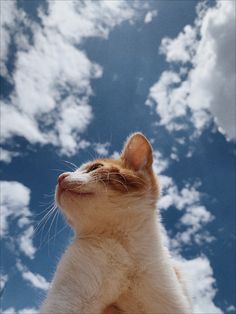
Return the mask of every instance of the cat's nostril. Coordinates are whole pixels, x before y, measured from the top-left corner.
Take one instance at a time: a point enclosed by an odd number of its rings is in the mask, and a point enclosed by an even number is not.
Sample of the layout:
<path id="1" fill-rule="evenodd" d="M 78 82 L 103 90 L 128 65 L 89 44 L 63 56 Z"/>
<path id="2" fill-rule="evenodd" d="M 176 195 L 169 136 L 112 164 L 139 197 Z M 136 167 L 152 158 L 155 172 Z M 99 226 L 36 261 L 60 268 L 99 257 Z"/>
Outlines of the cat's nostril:
<path id="1" fill-rule="evenodd" d="M 70 172 L 66 172 L 61 174 L 58 176 L 58 184 L 60 185 L 65 178 L 70 175 Z"/>

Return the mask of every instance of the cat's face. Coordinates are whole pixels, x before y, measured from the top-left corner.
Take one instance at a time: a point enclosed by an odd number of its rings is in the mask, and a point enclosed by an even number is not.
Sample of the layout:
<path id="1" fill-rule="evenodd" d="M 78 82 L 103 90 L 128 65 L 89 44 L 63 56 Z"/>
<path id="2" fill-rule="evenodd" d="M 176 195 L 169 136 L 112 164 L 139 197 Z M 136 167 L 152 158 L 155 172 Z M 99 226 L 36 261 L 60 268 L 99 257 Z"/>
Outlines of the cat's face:
<path id="1" fill-rule="evenodd" d="M 58 184 L 56 190 L 56 199 L 58 206 L 62 209 L 70 224 L 76 229 L 81 229 L 85 225 L 100 223 L 103 219 L 108 223 L 115 216 L 122 214 L 136 215 L 138 211 L 154 208 L 159 192 L 157 181 L 152 169 L 152 149 L 150 144 L 146 138 L 140 133 L 135 133 L 127 140 L 120 158 L 116 160 L 107 158 L 94 160 L 83 165 L 75 171 L 61 174 L 58 178 Z"/>

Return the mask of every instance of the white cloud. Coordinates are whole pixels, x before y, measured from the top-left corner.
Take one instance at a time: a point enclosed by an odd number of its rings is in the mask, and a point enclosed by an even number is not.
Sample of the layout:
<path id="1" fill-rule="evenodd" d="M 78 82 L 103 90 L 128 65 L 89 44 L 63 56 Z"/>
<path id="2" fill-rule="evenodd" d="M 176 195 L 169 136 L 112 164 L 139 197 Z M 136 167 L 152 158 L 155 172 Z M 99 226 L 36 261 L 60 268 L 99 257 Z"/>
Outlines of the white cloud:
<path id="1" fill-rule="evenodd" d="M 0 161 L 5 163 L 9 163 L 11 162 L 13 157 L 15 157 L 19 155 L 19 153 L 7 150 L 0 147 Z"/>
<path id="2" fill-rule="evenodd" d="M 6 309 L 2 311 L 2 314 L 37 314 L 40 312 L 34 308 L 24 308 L 17 311 L 17 310 L 12 307 L 7 309 Z"/>
<path id="3" fill-rule="evenodd" d="M 1 293 L 4 288 L 8 280 L 8 275 L 4 274 L 1 273 L 0 276 L 0 291 Z"/>
<path id="4" fill-rule="evenodd" d="M 38 126 L 35 120 L 30 118 L 27 114 L 22 112 L 16 108 L 7 103 L 2 102 L 0 107 L 1 123 L 1 142 L 6 142 L 10 138 L 14 136 L 22 136 L 32 143 L 36 143 L 37 142 L 42 143 L 46 143 L 46 139 L 44 135 L 40 131 Z"/>
<path id="5" fill-rule="evenodd" d="M 191 260 L 187 260 L 180 258 L 178 265 L 183 273 L 184 274 L 188 290 L 192 298 L 193 306 L 193 314 L 201 314 L 212 313 L 216 314 L 223 313 L 220 308 L 215 305 L 213 301 L 217 291 L 215 285 L 216 281 L 213 275 L 213 271 L 209 261 L 205 256 L 201 256 L 203 257 L 198 257 Z"/>
<path id="6" fill-rule="evenodd" d="M 201 184 L 201 182 L 196 182 L 192 185 L 187 184 L 180 190 L 171 177 L 167 176 L 162 173 L 168 168 L 168 161 L 164 158 L 160 152 L 154 151 L 154 160 L 153 164 L 154 172 L 158 174 L 161 190 L 160 197 L 157 203 L 158 210 L 169 210 L 171 207 L 181 211 L 182 215 L 177 224 L 176 223 L 177 232 L 168 241 L 168 247 L 174 252 L 179 254 L 184 247 L 192 245 L 194 243 L 198 245 L 211 242 L 215 239 L 204 227 L 213 220 L 214 216 L 208 211 L 206 207 L 201 204 L 201 194 L 197 189 Z M 166 239 L 165 234 L 163 239 Z"/>
<path id="7" fill-rule="evenodd" d="M 191 110 L 191 122 L 195 127 L 197 131 L 195 134 L 200 134 L 208 124 L 211 118 L 209 111 L 216 120 L 220 131 L 223 130 L 229 138 L 236 140 L 236 136 L 235 81 L 235 2 L 233 1 L 217 1 L 215 8 L 201 4 L 197 6 L 198 15 L 193 26 L 188 25 L 184 27 L 183 31 L 174 39 L 164 38 L 160 48 L 160 52 L 165 54 L 167 62 L 179 66 L 179 71 L 164 71 L 161 76 L 158 82 L 151 88 L 147 104 L 156 104 L 156 110 L 160 117 L 160 124 L 163 125 L 170 131 L 188 127 L 188 121 L 179 119 L 186 116 L 187 111 Z"/>
<path id="8" fill-rule="evenodd" d="M 30 226 L 19 236 L 18 241 L 20 250 L 26 255 L 32 259 L 32 257 L 33 259 L 36 252 L 36 249 L 33 244 L 33 240 L 34 230 L 33 226 Z"/>
<path id="9" fill-rule="evenodd" d="M 180 62 L 185 63 L 189 61 L 191 61 L 191 59 L 194 55 L 194 54 L 196 47 L 196 30 L 192 27 L 190 25 L 186 25 L 183 30 L 175 39 L 165 38 L 162 41 L 160 49 L 160 53 L 164 54 L 166 56 L 166 60 L 169 62 Z"/>
<path id="10" fill-rule="evenodd" d="M 61 116 L 57 123 L 57 129 L 59 133 L 59 141 L 61 148 L 62 146 L 61 152 L 65 154 L 74 154 L 78 149 L 78 144 L 77 142 L 80 138 L 73 136 L 73 132 L 82 133 L 86 128 L 92 119 L 92 112 L 91 107 L 87 104 L 79 101 L 74 97 L 67 97 L 69 98 L 62 102 Z M 80 147 L 83 148 L 83 142 L 82 144 L 80 140 Z"/>
<path id="11" fill-rule="evenodd" d="M 233 305 L 229 305 L 226 309 L 227 312 L 230 313 L 235 313 L 236 311 L 236 307 Z"/>
<path id="12" fill-rule="evenodd" d="M 104 143 L 94 143 L 94 149 L 96 153 L 100 156 L 107 156 L 109 153 L 109 149 L 110 143 L 108 142 Z"/>
<path id="13" fill-rule="evenodd" d="M 20 260 L 18 260 L 16 264 L 17 269 L 19 270 L 22 276 L 22 278 L 29 282 L 33 287 L 43 290 L 47 291 L 49 287 L 49 283 L 42 275 L 35 273 L 31 272 L 26 266 L 22 264 Z"/>
<path id="14" fill-rule="evenodd" d="M 16 135 L 21 136 L 31 143 L 52 144 L 59 148 L 62 154 L 71 155 L 85 146 L 81 135 L 86 129 L 92 119 L 92 110 L 88 100 L 92 94 L 91 81 L 102 76 L 102 67 L 88 59 L 81 47 L 85 38 L 92 37 L 98 37 L 107 38 L 111 29 L 126 20 L 133 21 L 138 14 L 138 4 L 125 1 L 78 1 L 49 1 L 47 13 L 40 7 L 40 15 L 42 26 L 26 18 L 24 13 L 19 14 L 18 19 L 24 27 L 18 27 L 17 34 L 17 47 L 15 69 L 12 79 L 14 89 L 10 96 L 8 101 L 3 100 L 1 112 L 2 126 L 2 141 L 5 142 Z M 25 25 L 33 34 L 33 45 L 28 39 L 28 34 L 24 30 Z"/>
<path id="15" fill-rule="evenodd" d="M 158 202 L 158 207 L 161 209 L 167 209 L 171 206 L 175 206 L 178 210 L 183 210 L 183 209 L 188 207 L 199 203 L 200 201 L 200 194 L 197 190 L 195 186 L 190 187 L 188 184 L 181 190 L 179 191 L 178 187 L 175 184 L 173 180 L 169 177 L 161 175 L 160 178 L 161 187 L 163 192 L 162 196 Z"/>
<path id="16" fill-rule="evenodd" d="M 200 30 L 201 38 L 193 61 L 194 69 L 190 74 L 189 78 L 191 83 L 189 102 L 192 108 L 196 108 L 201 104 L 205 105 L 212 113 L 216 118 L 218 123 L 225 131 L 230 138 L 236 139 L 236 115 L 235 102 L 236 98 L 235 89 L 235 66 L 236 62 L 235 57 L 235 1 L 218 1 L 216 8 L 209 9 L 204 16 Z"/>
<path id="17" fill-rule="evenodd" d="M 9 307 L 11 308 L 8 308 L 2 311 L 2 314 L 17 314 L 17 312 L 13 307 Z"/>
<path id="18" fill-rule="evenodd" d="M 0 181 L 1 193 L 0 206 L 1 204 L 0 234 L 3 238 L 9 236 L 10 230 L 10 225 L 15 221 L 20 228 L 19 234 L 17 238 L 12 238 L 15 243 L 19 243 L 19 248 L 27 257 L 33 258 L 36 251 L 32 241 L 33 233 L 33 227 L 30 225 L 32 214 L 29 208 L 30 196 L 30 192 L 29 188 L 18 182 L 14 181 Z"/>
<path id="19" fill-rule="evenodd" d="M 124 0 L 118 1 L 112 1 L 108 0 L 95 2 L 92 0 L 84 2 L 78 2 L 74 1 L 57 3 L 58 2 L 49 2 L 49 17 L 44 22 L 45 26 L 56 28 L 65 38 L 73 42 L 80 42 L 84 38 L 97 36 L 107 38 L 110 30 L 125 20 L 133 19 L 135 14 L 135 4 L 133 5 Z"/>
<path id="20" fill-rule="evenodd" d="M 181 84 L 181 75 L 172 71 L 164 71 L 161 75 L 159 81 L 152 86 L 149 93 L 149 97 L 146 103 L 148 105 L 152 105 L 154 101 L 157 105 L 156 110 L 160 117 L 160 124 L 166 127 L 170 131 L 182 129 L 187 127 L 181 123 L 177 123 L 176 119 L 185 116 L 187 112 L 186 97 L 189 88 L 187 82 Z M 181 85 L 177 88 L 173 88 L 178 85 Z"/>
<path id="21" fill-rule="evenodd" d="M 34 308 L 25 308 L 20 310 L 19 309 L 18 314 L 37 314 L 40 312 Z"/>
<path id="22" fill-rule="evenodd" d="M 1 11 L 0 28 L 1 37 L 0 58 L 0 71 L 1 75 L 7 78 L 8 76 L 8 71 L 6 66 L 6 62 L 8 58 L 9 51 L 9 47 L 11 40 L 11 36 L 14 31 L 15 24 L 16 20 L 16 16 L 17 12 L 16 7 L 16 2 L 14 1 L 1 1 L 0 4 Z"/>
<path id="23" fill-rule="evenodd" d="M 214 219 L 214 216 L 207 210 L 205 206 L 191 206 L 186 208 L 185 214 L 181 217 L 179 223 L 179 227 L 183 230 L 176 233 L 174 237 L 170 241 L 172 250 L 179 251 L 185 246 L 189 246 L 194 242 L 199 245 L 212 242 L 215 238 L 206 230 L 203 230 L 205 226 Z"/>
<path id="24" fill-rule="evenodd" d="M 32 273 L 31 271 L 25 271 L 27 272 L 23 272 L 22 275 L 23 279 L 24 279 L 29 282 L 30 282 L 33 287 L 43 290 L 48 290 L 49 286 L 49 284 L 44 277 L 39 274 Z"/>
<path id="25" fill-rule="evenodd" d="M 177 224 L 176 227 L 178 231 L 176 233 L 169 241 L 169 245 L 172 250 L 176 252 L 180 252 L 184 247 L 192 245 L 194 243 L 200 245 L 204 243 L 212 242 L 215 238 L 206 230 L 205 231 L 205 226 L 213 220 L 214 216 L 209 212 L 205 206 L 201 205 L 201 194 L 197 189 L 198 183 L 191 186 L 188 184 L 180 190 L 178 188 L 174 182 L 170 177 L 164 175 L 160 175 L 159 177 L 161 188 L 162 193 L 160 199 L 158 200 L 157 207 L 161 210 L 167 210 L 171 207 L 181 211 L 182 215 Z"/>
<path id="26" fill-rule="evenodd" d="M 152 21 L 154 17 L 156 17 L 158 13 L 157 10 L 154 10 L 147 12 L 147 14 L 146 14 L 144 19 L 144 23 L 146 23 L 146 24 L 151 22 Z"/>
<path id="27" fill-rule="evenodd" d="M 119 159 L 120 155 L 121 154 L 117 151 L 115 151 L 111 154 L 111 158 L 115 159 Z"/>
<path id="28" fill-rule="evenodd" d="M 8 222 L 9 218 L 13 219 L 18 218 L 22 216 L 26 217 L 30 217 L 31 213 L 28 207 L 30 199 L 30 191 L 27 187 L 22 184 L 18 182 L 12 181 L 0 181 L 1 187 L 1 225 L 0 232 L 3 237 L 8 231 Z"/>
<path id="29" fill-rule="evenodd" d="M 165 170 L 166 170 L 169 164 L 167 158 L 165 159 L 159 151 L 153 151 L 153 168 L 155 173 L 159 175 Z"/>
<path id="30" fill-rule="evenodd" d="M 182 216 L 180 221 L 185 225 L 196 226 L 199 228 L 199 226 L 200 224 L 209 222 L 212 218 L 210 212 L 208 212 L 203 206 L 200 206 L 196 207 L 188 207 L 188 208 L 185 214 Z"/>

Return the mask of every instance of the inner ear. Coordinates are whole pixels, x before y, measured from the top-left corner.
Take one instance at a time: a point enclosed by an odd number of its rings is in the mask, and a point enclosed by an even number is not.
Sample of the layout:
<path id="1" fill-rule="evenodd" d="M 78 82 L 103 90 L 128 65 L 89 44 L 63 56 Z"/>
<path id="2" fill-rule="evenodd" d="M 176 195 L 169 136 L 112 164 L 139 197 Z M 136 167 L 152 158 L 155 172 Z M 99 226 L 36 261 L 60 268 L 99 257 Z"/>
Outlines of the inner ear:
<path id="1" fill-rule="evenodd" d="M 121 158 L 125 164 L 127 166 L 132 169 L 136 171 L 146 169 L 152 166 L 153 159 L 152 154 L 152 149 L 151 145 L 145 136 L 141 133 L 135 133 L 129 137 L 126 142 L 123 149 L 121 156 Z"/>

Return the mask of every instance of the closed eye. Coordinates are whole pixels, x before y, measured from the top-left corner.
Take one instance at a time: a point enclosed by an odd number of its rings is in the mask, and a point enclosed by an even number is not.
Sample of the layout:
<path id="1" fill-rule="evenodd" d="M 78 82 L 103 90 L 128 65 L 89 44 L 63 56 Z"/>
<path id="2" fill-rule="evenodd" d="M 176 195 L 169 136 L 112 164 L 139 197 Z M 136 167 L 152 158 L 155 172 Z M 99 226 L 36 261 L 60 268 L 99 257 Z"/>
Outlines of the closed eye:
<path id="1" fill-rule="evenodd" d="M 97 169 L 103 167 L 103 164 L 99 163 L 95 163 L 97 164 L 94 164 L 88 168 L 87 173 L 88 173 Z"/>

